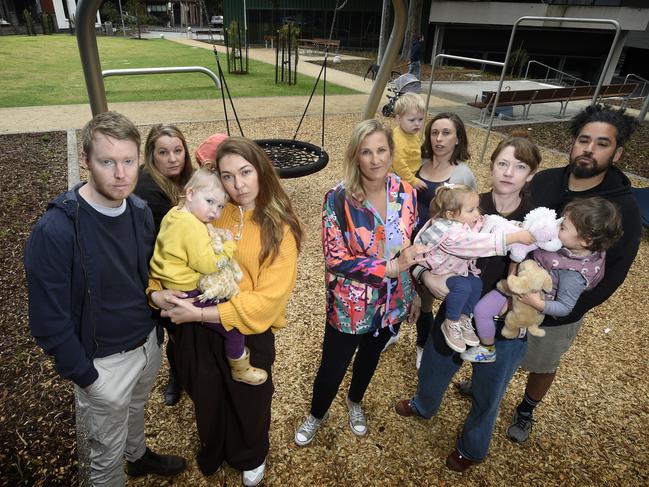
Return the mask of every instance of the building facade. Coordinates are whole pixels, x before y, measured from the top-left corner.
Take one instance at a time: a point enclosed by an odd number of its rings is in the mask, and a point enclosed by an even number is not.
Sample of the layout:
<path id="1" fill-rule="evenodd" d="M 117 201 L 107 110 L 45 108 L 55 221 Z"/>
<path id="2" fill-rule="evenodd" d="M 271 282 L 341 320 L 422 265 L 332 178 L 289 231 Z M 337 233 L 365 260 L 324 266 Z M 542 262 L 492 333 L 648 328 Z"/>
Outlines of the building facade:
<path id="1" fill-rule="evenodd" d="M 526 16 L 596 19 L 613 19 L 619 22 L 621 30 L 605 80 L 610 82 L 631 73 L 649 78 L 649 14 L 649 1 L 641 0 L 555 0 L 533 1 L 433 0 L 429 14 L 427 38 L 434 40 L 429 45 L 427 55 L 430 60 L 433 52 L 500 61 L 504 59 L 513 24 L 521 17 Z M 596 81 L 601 73 L 614 37 L 613 25 L 606 24 L 555 22 L 524 22 L 517 29 L 512 48 L 524 51 L 529 60 L 534 60 L 590 82 Z M 544 73 L 546 69 L 536 65 L 530 65 L 531 75 Z"/>
<path id="2" fill-rule="evenodd" d="M 275 2 L 267 0 L 224 0 L 224 25 L 227 29 L 233 20 L 243 27 L 247 28 L 248 40 L 250 44 L 264 44 L 264 36 L 272 36 L 276 29 L 289 22 L 300 28 L 300 38 L 329 38 L 330 31 L 334 15 L 335 2 L 331 0 L 279 0 Z M 337 12 L 332 38 L 340 41 L 344 48 L 375 49 L 378 45 L 381 22 L 382 0 L 348 0 L 341 10 Z"/>

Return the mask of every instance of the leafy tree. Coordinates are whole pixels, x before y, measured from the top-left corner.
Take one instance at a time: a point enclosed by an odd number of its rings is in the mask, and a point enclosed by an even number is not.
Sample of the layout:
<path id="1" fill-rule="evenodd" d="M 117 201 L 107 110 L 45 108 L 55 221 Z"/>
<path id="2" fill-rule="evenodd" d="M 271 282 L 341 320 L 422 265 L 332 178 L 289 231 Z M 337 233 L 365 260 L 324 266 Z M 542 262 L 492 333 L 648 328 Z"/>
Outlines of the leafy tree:
<path id="1" fill-rule="evenodd" d="M 120 23 L 121 21 L 119 12 L 113 3 L 109 1 L 104 1 L 100 9 L 101 17 L 106 20 L 116 25 Z"/>
<path id="2" fill-rule="evenodd" d="M 23 12 L 23 16 L 25 23 L 28 35 L 34 35 L 35 37 L 36 33 L 34 23 L 31 13 L 28 9 L 24 9 Z"/>
<path id="3" fill-rule="evenodd" d="M 513 76 L 516 68 L 518 67 L 517 76 L 520 77 L 524 66 L 528 63 L 529 59 L 529 55 L 527 50 L 523 47 L 522 43 L 517 49 L 511 52 L 510 57 L 509 63 L 511 67 L 510 75 Z"/>
<path id="4" fill-rule="evenodd" d="M 406 31 L 404 41 L 401 58 L 406 59 L 410 59 L 410 50 L 412 46 L 413 39 L 420 35 L 420 28 L 423 6 L 423 0 L 410 0 L 409 5 Z"/>
<path id="5" fill-rule="evenodd" d="M 138 35 L 138 39 L 141 39 L 141 29 L 142 25 L 146 25 L 148 20 L 148 16 L 146 11 L 146 7 L 143 0 L 127 0 L 126 7 L 129 13 L 129 16 L 125 18 L 129 24 L 137 26 L 136 27 Z"/>

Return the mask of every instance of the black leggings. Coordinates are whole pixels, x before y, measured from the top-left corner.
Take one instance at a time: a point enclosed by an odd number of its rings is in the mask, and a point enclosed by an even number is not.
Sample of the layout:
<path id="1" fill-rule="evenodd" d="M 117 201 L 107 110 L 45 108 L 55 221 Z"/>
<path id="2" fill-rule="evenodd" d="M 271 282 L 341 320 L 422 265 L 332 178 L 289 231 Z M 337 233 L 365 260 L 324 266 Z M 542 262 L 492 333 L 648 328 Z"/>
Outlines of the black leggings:
<path id="1" fill-rule="evenodd" d="M 388 328 L 381 329 L 377 337 L 370 333 L 360 335 L 344 333 L 327 324 L 325 330 L 322 348 L 322 356 L 320 366 L 314 383 L 312 404 L 310 413 L 317 419 L 323 418 L 335 397 L 356 349 L 358 348 L 354 362 L 351 382 L 348 397 L 353 402 L 360 403 L 372 378 L 377 366 L 384 347 L 391 335 Z M 393 326 L 396 333 L 400 325 Z"/>

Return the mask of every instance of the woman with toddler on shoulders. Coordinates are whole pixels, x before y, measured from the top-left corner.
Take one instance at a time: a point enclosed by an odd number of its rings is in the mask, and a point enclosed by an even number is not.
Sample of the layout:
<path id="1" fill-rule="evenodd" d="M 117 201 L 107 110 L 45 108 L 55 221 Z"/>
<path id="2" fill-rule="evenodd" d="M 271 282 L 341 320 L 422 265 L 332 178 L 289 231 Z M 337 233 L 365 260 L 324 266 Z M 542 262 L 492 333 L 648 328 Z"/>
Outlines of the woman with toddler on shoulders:
<path id="1" fill-rule="evenodd" d="M 468 149 L 468 139 L 464 123 L 457 114 L 450 112 L 441 112 L 431 119 L 426 126 L 424 133 L 424 141 L 421 147 L 422 165 L 416 172 L 416 177 L 425 183 L 425 188 L 417 190 L 418 225 L 415 235 L 430 218 L 430 205 L 435 196 L 435 192 L 439 186 L 445 183 L 454 184 L 463 184 L 473 189 L 477 189 L 476 179 L 466 162 L 470 157 Z M 416 365 L 418 369 L 426 340 L 430 334 L 434 319 L 432 312 L 433 296 L 423 287 L 418 289 L 421 300 L 421 312 L 417 321 L 416 358 Z"/>

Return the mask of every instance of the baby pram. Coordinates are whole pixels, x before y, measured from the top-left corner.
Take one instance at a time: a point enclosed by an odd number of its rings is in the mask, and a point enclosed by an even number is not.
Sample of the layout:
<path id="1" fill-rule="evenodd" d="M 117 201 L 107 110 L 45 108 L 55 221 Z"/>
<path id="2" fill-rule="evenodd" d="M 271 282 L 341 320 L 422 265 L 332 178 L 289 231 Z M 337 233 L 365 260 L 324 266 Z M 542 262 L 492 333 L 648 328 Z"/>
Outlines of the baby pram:
<path id="1" fill-rule="evenodd" d="M 395 102 L 401 94 L 410 92 L 411 93 L 420 93 L 421 89 L 421 81 L 413 74 L 408 73 L 401 75 L 389 83 L 387 92 L 392 93 L 387 95 L 388 103 L 383 106 L 382 112 L 385 117 L 389 117 L 393 114 Z"/>

